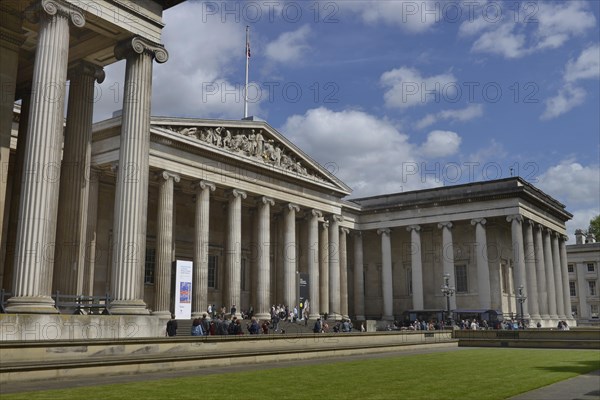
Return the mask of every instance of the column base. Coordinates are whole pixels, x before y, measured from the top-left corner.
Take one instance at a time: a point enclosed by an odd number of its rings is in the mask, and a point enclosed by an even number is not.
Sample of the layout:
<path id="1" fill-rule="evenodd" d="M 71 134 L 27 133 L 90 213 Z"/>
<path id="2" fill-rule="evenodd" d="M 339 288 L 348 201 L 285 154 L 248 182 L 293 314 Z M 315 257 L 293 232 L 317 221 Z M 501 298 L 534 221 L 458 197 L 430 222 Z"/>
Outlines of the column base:
<path id="1" fill-rule="evenodd" d="M 258 313 L 254 315 L 257 320 L 270 320 L 271 318 L 270 314 L 268 313 Z"/>
<path id="2" fill-rule="evenodd" d="M 148 310 L 144 301 L 142 300 L 116 300 L 111 303 L 110 311 L 112 315 L 149 315 L 150 311 Z"/>
<path id="3" fill-rule="evenodd" d="M 202 318 L 205 314 L 209 320 L 210 318 L 210 317 L 207 312 L 195 312 L 191 313 L 191 319 Z"/>
<path id="4" fill-rule="evenodd" d="M 317 313 L 310 313 L 309 316 L 309 320 L 316 320 L 316 319 L 321 317 L 321 315 Z"/>
<path id="5" fill-rule="evenodd" d="M 356 315 L 354 318 L 354 320 L 359 321 L 365 321 L 366 319 L 367 318 L 363 315 Z"/>
<path id="6" fill-rule="evenodd" d="M 171 317 L 171 312 L 167 311 L 155 311 L 151 313 L 151 314 L 160 318 L 161 319 L 170 319 Z M 112 309 L 111 310 L 112 312 Z"/>
<path id="7" fill-rule="evenodd" d="M 394 321 L 394 316 L 392 315 L 384 315 L 383 317 L 382 315 L 382 320 L 385 321 Z"/>
<path id="8" fill-rule="evenodd" d="M 59 312 L 55 307 L 55 301 L 49 296 L 24 296 L 20 297 L 13 297 L 7 300 L 6 313 L 15 314 L 58 314 Z"/>

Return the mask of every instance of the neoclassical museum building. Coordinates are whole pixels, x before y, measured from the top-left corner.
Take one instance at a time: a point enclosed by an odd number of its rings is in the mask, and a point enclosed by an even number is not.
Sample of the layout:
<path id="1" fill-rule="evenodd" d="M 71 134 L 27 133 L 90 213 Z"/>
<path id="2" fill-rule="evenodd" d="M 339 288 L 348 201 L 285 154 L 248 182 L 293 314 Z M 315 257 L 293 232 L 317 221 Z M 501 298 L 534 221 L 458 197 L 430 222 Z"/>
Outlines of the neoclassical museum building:
<path id="1" fill-rule="evenodd" d="M 334 318 L 349 317 L 356 320 L 394 320 L 407 310 L 447 309 L 447 299 L 440 289 L 446 280 L 455 293 L 448 297 L 450 309 L 496 310 L 510 316 L 522 313 L 523 319 L 549 326 L 563 319 L 572 324 L 565 223 L 572 217 L 564 205 L 519 177 L 353 199 L 351 189 L 266 122 L 254 119 L 235 121 L 150 116 L 152 63 L 168 61 L 168 52 L 161 43 L 162 11 L 182 1 L 146 1 L 134 8 L 115 0 L 95 0 L 95 9 L 85 9 L 85 2 L 68 0 L 37 0 L 0 3 L 3 16 L 0 28 L 2 94 L 0 136 L 2 171 L 0 194 L 1 257 L 0 286 L 3 290 L 0 340 L 42 338 L 49 323 L 62 339 L 83 335 L 60 327 L 86 324 L 112 328 L 102 337 L 124 337 L 132 334 L 127 327 L 136 324 L 135 336 L 163 335 L 164 320 L 173 312 L 175 261 L 182 260 L 193 264 L 190 299 L 192 316 L 202 315 L 210 304 L 247 311 L 251 306 L 258 318 L 268 318 L 272 304 L 298 305 L 302 286 L 311 319 L 325 312 Z M 103 67 L 120 59 L 127 59 L 122 114 L 92 125 L 94 82 L 103 80 Z M 109 296 L 110 315 L 60 315 L 54 293 L 66 295 Z M 71 82 L 65 117 L 64 101 L 67 80 Z"/>

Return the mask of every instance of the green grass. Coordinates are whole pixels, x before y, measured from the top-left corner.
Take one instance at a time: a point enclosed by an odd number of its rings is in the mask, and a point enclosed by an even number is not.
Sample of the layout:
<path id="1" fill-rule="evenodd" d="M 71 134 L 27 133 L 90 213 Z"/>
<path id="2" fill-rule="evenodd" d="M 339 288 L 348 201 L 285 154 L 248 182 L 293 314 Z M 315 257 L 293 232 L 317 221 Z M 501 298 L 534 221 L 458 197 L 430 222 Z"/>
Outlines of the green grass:
<path id="1" fill-rule="evenodd" d="M 75 399 L 231 399 L 241 400 L 258 399 L 347 399 L 351 398 L 366 399 L 502 399 L 591 371 L 600 369 L 600 351 L 592 350 L 496 349 L 474 349 L 469 350 L 394 357 L 295 367 L 279 368 L 233 373 L 69 389 L 3 395 L 1 399 L 58 399 L 62 400 Z"/>

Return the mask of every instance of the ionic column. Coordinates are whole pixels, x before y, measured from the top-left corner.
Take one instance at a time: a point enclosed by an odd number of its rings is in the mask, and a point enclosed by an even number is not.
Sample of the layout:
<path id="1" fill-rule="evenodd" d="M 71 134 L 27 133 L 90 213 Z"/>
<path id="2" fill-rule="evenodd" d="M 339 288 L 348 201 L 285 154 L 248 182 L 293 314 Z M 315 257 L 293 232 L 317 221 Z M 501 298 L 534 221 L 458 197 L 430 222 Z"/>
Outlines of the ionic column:
<path id="1" fill-rule="evenodd" d="M 506 220 L 511 223 L 511 235 L 513 255 L 515 282 L 515 289 L 522 287 L 527 290 L 527 285 L 525 275 L 525 261 L 524 256 L 523 233 L 522 227 L 523 217 L 520 215 L 507 216 Z M 522 318 L 529 319 L 528 303 L 527 301 L 523 303 L 523 314 Z M 528 297 L 530 295 L 526 293 Z"/>
<path id="2" fill-rule="evenodd" d="M 114 299 L 111 310 L 112 314 L 148 314 L 143 298 L 143 277 L 146 242 L 149 159 L 150 125 L 150 109 L 153 59 L 160 63 L 167 62 L 168 54 L 163 46 L 139 37 L 134 37 L 123 42 L 115 47 L 115 55 L 117 59 L 126 58 L 126 69 L 118 172 L 115 199 L 112 287 Z"/>
<path id="3" fill-rule="evenodd" d="M 364 270 L 363 247 L 362 231 L 355 231 L 353 235 L 354 239 L 354 308 L 357 320 L 365 320 L 365 304 L 364 281 Z"/>
<path id="4" fill-rule="evenodd" d="M 549 315 L 551 319 L 558 319 L 557 311 L 556 292 L 555 280 L 553 263 L 551 239 L 552 232 L 549 228 L 545 228 L 544 237 L 544 253 L 545 271 L 547 284 L 548 306 Z"/>
<path id="5" fill-rule="evenodd" d="M 262 196 L 258 203 L 258 240 L 257 263 L 258 269 L 257 274 L 256 297 L 257 301 L 256 316 L 259 319 L 269 319 L 270 315 L 270 274 L 271 270 L 270 259 L 270 207 L 274 205 L 273 199 Z"/>
<path id="6" fill-rule="evenodd" d="M 412 300 L 413 304 L 412 309 L 416 310 L 420 310 L 424 309 L 423 275 L 422 269 L 421 246 L 421 240 L 420 233 L 421 227 L 418 225 L 412 225 L 405 228 L 410 232 L 411 238 L 411 253 L 412 285 Z"/>
<path id="7" fill-rule="evenodd" d="M 64 104 L 69 46 L 69 18 L 76 27 L 83 27 L 85 23 L 84 15 L 78 8 L 59 0 L 43 0 L 38 4 L 40 21 L 34 66 L 32 94 L 20 199 L 19 224 L 17 235 L 13 285 L 14 297 L 8 300 L 7 313 L 56 313 L 54 302 L 50 296 L 53 271 L 52 258 L 55 240 L 64 116 Z"/>
<path id="8" fill-rule="evenodd" d="M 393 286 L 392 266 L 391 243 L 390 235 L 391 230 L 387 228 L 382 229 L 378 229 L 377 232 L 381 237 L 382 264 L 381 283 L 382 281 L 383 310 L 382 320 L 394 320 L 393 307 Z"/>
<path id="9" fill-rule="evenodd" d="M 330 223 L 329 230 L 329 312 L 333 314 L 337 320 L 341 318 L 340 276 L 340 265 L 339 232 L 339 224 L 342 220 L 341 216 L 332 215 L 328 222 Z"/>
<path id="10" fill-rule="evenodd" d="M 319 223 L 318 219 L 322 216 L 321 212 L 313 209 L 308 216 L 309 220 L 308 233 L 308 245 L 309 253 L 308 260 L 309 286 L 309 319 L 316 319 L 319 315 L 321 307 L 320 304 L 319 281 L 320 276 L 319 271 Z"/>
<path id="11" fill-rule="evenodd" d="M 563 300 L 566 318 L 572 321 L 573 317 L 571 311 L 571 301 L 569 283 L 568 263 L 566 247 L 567 236 L 563 235 L 559 238 L 560 258 L 561 271 L 563 294 Z"/>
<path id="12" fill-rule="evenodd" d="M 227 225 L 228 229 L 226 252 L 226 266 L 225 271 L 226 279 L 226 283 L 224 287 L 223 301 L 228 309 L 235 305 L 237 310 L 235 316 L 240 317 L 241 315 L 240 311 L 241 275 L 241 238 L 242 240 L 241 223 L 242 199 L 248 197 L 244 191 L 233 189 L 230 193 L 228 211 L 228 221 Z"/>
<path id="13" fill-rule="evenodd" d="M 557 310 L 558 318 L 562 320 L 566 319 L 567 315 L 565 314 L 565 310 L 563 294 L 563 278 L 561 270 L 561 265 L 558 233 L 554 232 L 552 236 L 552 251 L 553 261 L 554 275 L 556 291 L 556 298 Z M 568 280 L 567 283 L 568 286 Z"/>
<path id="14" fill-rule="evenodd" d="M 348 289 L 347 266 L 347 235 L 350 231 L 346 228 L 340 228 L 339 242 L 340 264 L 340 311 L 343 318 L 348 318 Z"/>
<path id="15" fill-rule="evenodd" d="M 543 232 L 543 226 L 538 224 L 534 229 L 534 240 L 535 262 L 537 287 L 538 301 L 538 306 L 541 319 L 546 320 L 550 318 L 548 308 L 549 304 L 548 299 L 546 276 L 544 257 Z"/>
<path id="16" fill-rule="evenodd" d="M 99 187 L 100 171 L 94 168 L 90 168 L 90 174 L 89 187 L 87 207 L 86 234 L 85 263 L 83 286 L 83 295 L 90 296 L 94 295 L 95 262 L 96 260 L 96 245 L 97 223 L 98 205 Z"/>
<path id="17" fill-rule="evenodd" d="M 67 121 L 64 138 L 63 158 L 61 170 L 59 198 L 56 246 L 54 259 L 55 261 L 53 287 L 62 293 L 75 295 L 82 294 L 83 288 L 83 276 L 85 268 L 86 221 L 89 186 L 89 176 L 91 157 L 91 147 L 94 95 L 94 82 L 103 83 L 105 76 L 103 69 L 91 63 L 82 61 L 70 71 L 70 87 L 67 114 Z"/>
<path id="18" fill-rule="evenodd" d="M 524 226 L 524 255 L 526 274 L 527 287 L 526 288 L 527 302 L 530 315 L 532 320 L 539 320 L 540 318 L 539 308 L 536 270 L 535 249 L 533 235 L 534 223 L 530 220 L 526 220 Z"/>
<path id="19" fill-rule="evenodd" d="M 471 220 L 471 224 L 475 226 L 475 247 L 477 271 L 478 293 L 479 304 L 482 309 L 491 309 L 491 291 L 489 270 L 487 252 L 487 237 L 485 225 L 487 221 L 485 218 L 477 218 Z"/>
<path id="20" fill-rule="evenodd" d="M 166 171 L 164 171 L 157 176 L 160 181 L 159 186 L 159 194 L 157 216 L 156 251 L 155 286 L 155 302 L 153 314 L 166 316 L 170 315 L 171 273 L 173 241 L 173 231 L 174 203 L 173 199 L 174 183 L 180 181 L 179 175 Z"/>
<path id="21" fill-rule="evenodd" d="M 320 239 L 320 275 L 319 273 L 320 281 L 320 298 L 321 312 L 331 312 L 328 307 L 329 307 L 329 231 L 329 221 L 324 221 L 321 226 Z"/>
<path id="22" fill-rule="evenodd" d="M 442 229 L 442 247 L 443 273 L 449 275 L 449 287 L 456 287 L 454 267 L 454 255 L 452 231 L 451 230 L 453 226 L 452 222 L 443 222 L 438 224 L 438 228 Z M 456 296 L 450 296 L 450 306 L 451 310 L 456 309 Z"/>
<path id="23" fill-rule="evenodd" d="M 291 311 L 297 303 L 297 295 L 296 262 L 296 227 L 295 220 L 296 214 L 299 210 L 299 206 L 289 203 L 284 209 L 284 257 L 283 261 L 284 265 L 283 277 L 284 283 L 284 297 L 285 305 L 289 306 Z"/>
<path id="24" fill-rule="evenodd" d="M 211 182 L 200 180 L 195 185 L 195 194 L 196 198 L 195 207 L 194 242 L 193 272 L 192 283 L 192 317 L 195 318 L 201 317 L 208 307 L 208 271 L 209 239 L 210 201 L 210 192 L 214 192 L 216 188 L 215 184 Z"/>

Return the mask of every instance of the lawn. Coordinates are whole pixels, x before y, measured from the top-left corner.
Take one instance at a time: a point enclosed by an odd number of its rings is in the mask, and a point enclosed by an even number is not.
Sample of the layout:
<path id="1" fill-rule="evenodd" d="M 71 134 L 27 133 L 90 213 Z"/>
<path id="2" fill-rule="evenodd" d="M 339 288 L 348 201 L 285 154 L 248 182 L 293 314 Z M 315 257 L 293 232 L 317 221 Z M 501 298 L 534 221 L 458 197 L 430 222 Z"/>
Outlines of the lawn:
<path id="1" fill-rule="evenodd" d="M 179 399 L 262 399 L 347 399 L 351 398 L 364 399 L 502 399 L 591 371 L 600 369 L 600 351 L 592 350 L 495 349 L 469 349 L 469 350 L 383 358 L 295 367 L 279 368 L 213 375 L 69 389 L 3 395 L 2 400 L 17 399 L 35 400 L 40 399 Z"/>

